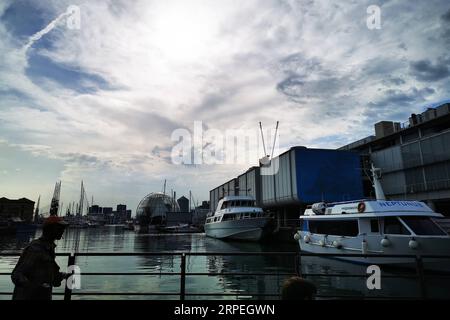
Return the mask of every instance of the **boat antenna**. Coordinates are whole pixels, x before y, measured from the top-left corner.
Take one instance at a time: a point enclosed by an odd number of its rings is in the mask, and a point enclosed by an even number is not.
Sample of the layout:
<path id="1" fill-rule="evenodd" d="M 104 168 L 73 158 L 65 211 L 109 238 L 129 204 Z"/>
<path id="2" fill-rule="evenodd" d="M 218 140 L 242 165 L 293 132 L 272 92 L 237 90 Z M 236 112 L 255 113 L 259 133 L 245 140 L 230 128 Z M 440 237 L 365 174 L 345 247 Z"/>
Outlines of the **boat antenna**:
<path id="1" fill-rule="evenodd" d="M 386 196 L 385 195 L 381 184 L 379 178 L 380 180 L 381 173 L 381 169 L 377 168 L 375 168 L 373 162 L 371 165 L 372 176 L 373 178 L 373 188 L 374 186 L 376 200 L 386 200 Z"/>

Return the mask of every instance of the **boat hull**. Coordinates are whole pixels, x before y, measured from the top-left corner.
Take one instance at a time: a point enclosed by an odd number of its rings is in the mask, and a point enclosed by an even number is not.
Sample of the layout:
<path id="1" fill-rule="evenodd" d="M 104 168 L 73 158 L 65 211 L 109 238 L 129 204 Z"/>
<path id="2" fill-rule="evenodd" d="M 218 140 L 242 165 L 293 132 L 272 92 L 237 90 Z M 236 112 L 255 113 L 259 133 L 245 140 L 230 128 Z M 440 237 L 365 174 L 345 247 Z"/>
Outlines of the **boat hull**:
<path id="1" fill-rule="evenodd" d="M 245 219 L 239 220 L 225 221 L 217 223 L 205 224 L 205 234 L 209 237 L 220 239 L 224 239 L 246 241 L 260 241 L 269 233 L 268 226 L 271 219 L 269 218 L 258 218 L 254 219 Z"/>
<path id="2" fill-rule="evenodd" d="M 441 272 L 450 272 L 450 259 L 446 258 L 434 258 L 431 256 L 447 256 L 450 248 L 450 239 L 422 238 L 416 238 L 420 245 L 419 249 L 411 249 L 409 246 L 410 237 L 394 236 L 390 236 L 391 245 L 388 247 L 383 247 L 380 242 L 383 238 L 379 236 L 367 236 L 364 238 L 367 243 L 367 247 L 365 253 L 371 255 L 377 255 L 380 257 L 345 257 L 345 255 L 354 255 L 363 254 L 362 247 L 362 242 L 363 238 L 359 237 L 350 238 L 344 237 L 316 235 L 301 231 L 299 241 L 301 251 L 311 253 L 337 255 L 332 258 L 355 263 L 367 265 L 389 265 L 399 267 L 412 268 L 416 268 L 416 259 L 409 257 L 390 257 L 385 255 L 427 256 L 422 259 L 424 268 L 430 270 Z M 341 245 L 340 249 L 335 246 L 337 240 Z M 309 241 L 305 242 L 305 236 L 309 236 Z"/>

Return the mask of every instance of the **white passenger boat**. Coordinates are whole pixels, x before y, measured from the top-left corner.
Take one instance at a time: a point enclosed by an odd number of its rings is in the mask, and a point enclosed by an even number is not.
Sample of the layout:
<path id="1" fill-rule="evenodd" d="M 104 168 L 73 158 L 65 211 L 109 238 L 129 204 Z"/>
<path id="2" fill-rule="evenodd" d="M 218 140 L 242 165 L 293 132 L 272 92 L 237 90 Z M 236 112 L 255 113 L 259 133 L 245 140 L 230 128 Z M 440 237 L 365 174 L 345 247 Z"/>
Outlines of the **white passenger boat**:
<path id="1" fill-rule="evenodd" d="M 436 256 L 450 256 L 450 236 L 435 221 L 444 217 L 442 215 L 431 210 L 425 203 L 417 201 L 386 201 L 377 177 L 374 174 L 374 184 L 378 200 L 360 200 L 336 203 L 317 203 L 306 209 L 305 214 L 300 216 L 301 228 L 295 235 L 295 239 L 299 241 L 300 249 L 304 252 L 338 254 L 343 256 L 336 258 L 364 264 L 390 264 L 404 266 L 411 266 L 416 263 L 414 259 L 402 257 L 386 257 L 386 255 L 399 255 L 432 256 L 423 258 L 424 266 L 428 269 L 432 269 L 450 272 L 450 259 L 440 258 Z M 377 257 L 345 257 L 346 254 L 362 254 L 377 255 Z"/>
<path id="2" fill-rule="evenodd" d="M 266 215 L 261 208 L 256 206 L 255 198 L 249 196 L 226 196 L 219 201 L 215 212 L 208 214 L 205 225 L 205 232 L 207 236 L 220 239 L 227 239 L 253 241 L 259 241 L 266 235 L 271 233 L 272 229 L 272 223 L 273 219 Z"/>

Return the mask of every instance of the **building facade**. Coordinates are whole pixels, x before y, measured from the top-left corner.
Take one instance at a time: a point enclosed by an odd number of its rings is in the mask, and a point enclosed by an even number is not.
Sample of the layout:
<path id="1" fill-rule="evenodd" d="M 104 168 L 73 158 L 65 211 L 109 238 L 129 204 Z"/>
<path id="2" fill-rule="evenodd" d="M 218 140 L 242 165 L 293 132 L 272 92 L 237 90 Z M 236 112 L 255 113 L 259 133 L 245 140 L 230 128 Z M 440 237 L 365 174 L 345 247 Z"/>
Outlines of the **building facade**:
<path id="1" fill-rule="evenodd" d="M 450 217 L 450 104 L 446 103 L 435 108 L 429 108 L 421 114 L 412 114 L 408 122 L 402 124 L 385 121 L 375 124 L 375 135 L 368 137 L 345 146 L 339 149 L 356 151 L 367 161 L 363 161 L 363 167 L 367 173 L 371 162 L 382 171 L 381 183 L 387 198 L 395 200 L 417 200 L 426 202 L 432 209 Z M 365 188 L 366 197 L 373 195 L 366 177 Z"/>
<path id="2" fill-rule="evenodd" d="M 34 207 L 35 202 L 25 198 L 14 200 L 8 199 L 4 197 L 0 199 L 0 219 L 3 220 L 16 219 L 20 219 L 30 224 L 33 221 Z"/>
<path id="3" fill-rule="evenodd" d="M 181 196 L 177 201 L 178 204 L 181 212 L 189 212 L 189 198 L 188 200 L 185 196 Z"/>

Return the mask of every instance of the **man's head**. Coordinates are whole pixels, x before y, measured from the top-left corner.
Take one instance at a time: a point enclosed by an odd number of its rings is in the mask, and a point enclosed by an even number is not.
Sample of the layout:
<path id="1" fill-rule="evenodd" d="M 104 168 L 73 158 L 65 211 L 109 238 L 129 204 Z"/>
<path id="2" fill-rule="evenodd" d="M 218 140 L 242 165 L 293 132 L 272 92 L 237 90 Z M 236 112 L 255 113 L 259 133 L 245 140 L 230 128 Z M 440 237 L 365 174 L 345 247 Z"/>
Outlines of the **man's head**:
<path id="1" fill-rule="evenodd" d="M 45 220 L 43 226 L 43 237 L 48 239 L 51 240 L 59 240 L 61 239 L 66 227 L 67 227 L 68 223 L 63 220 L 62 218 L 55 216 L 51 216 Z"/>
<path id="2" fill-rule="evenodd" d="M 311 282 L 299 277 L 291 277 L 285 281 L 283 285 L 281 294 L 282 296 L 282 300 L 313 300 L 317 291 L 316 286 Z"/>

